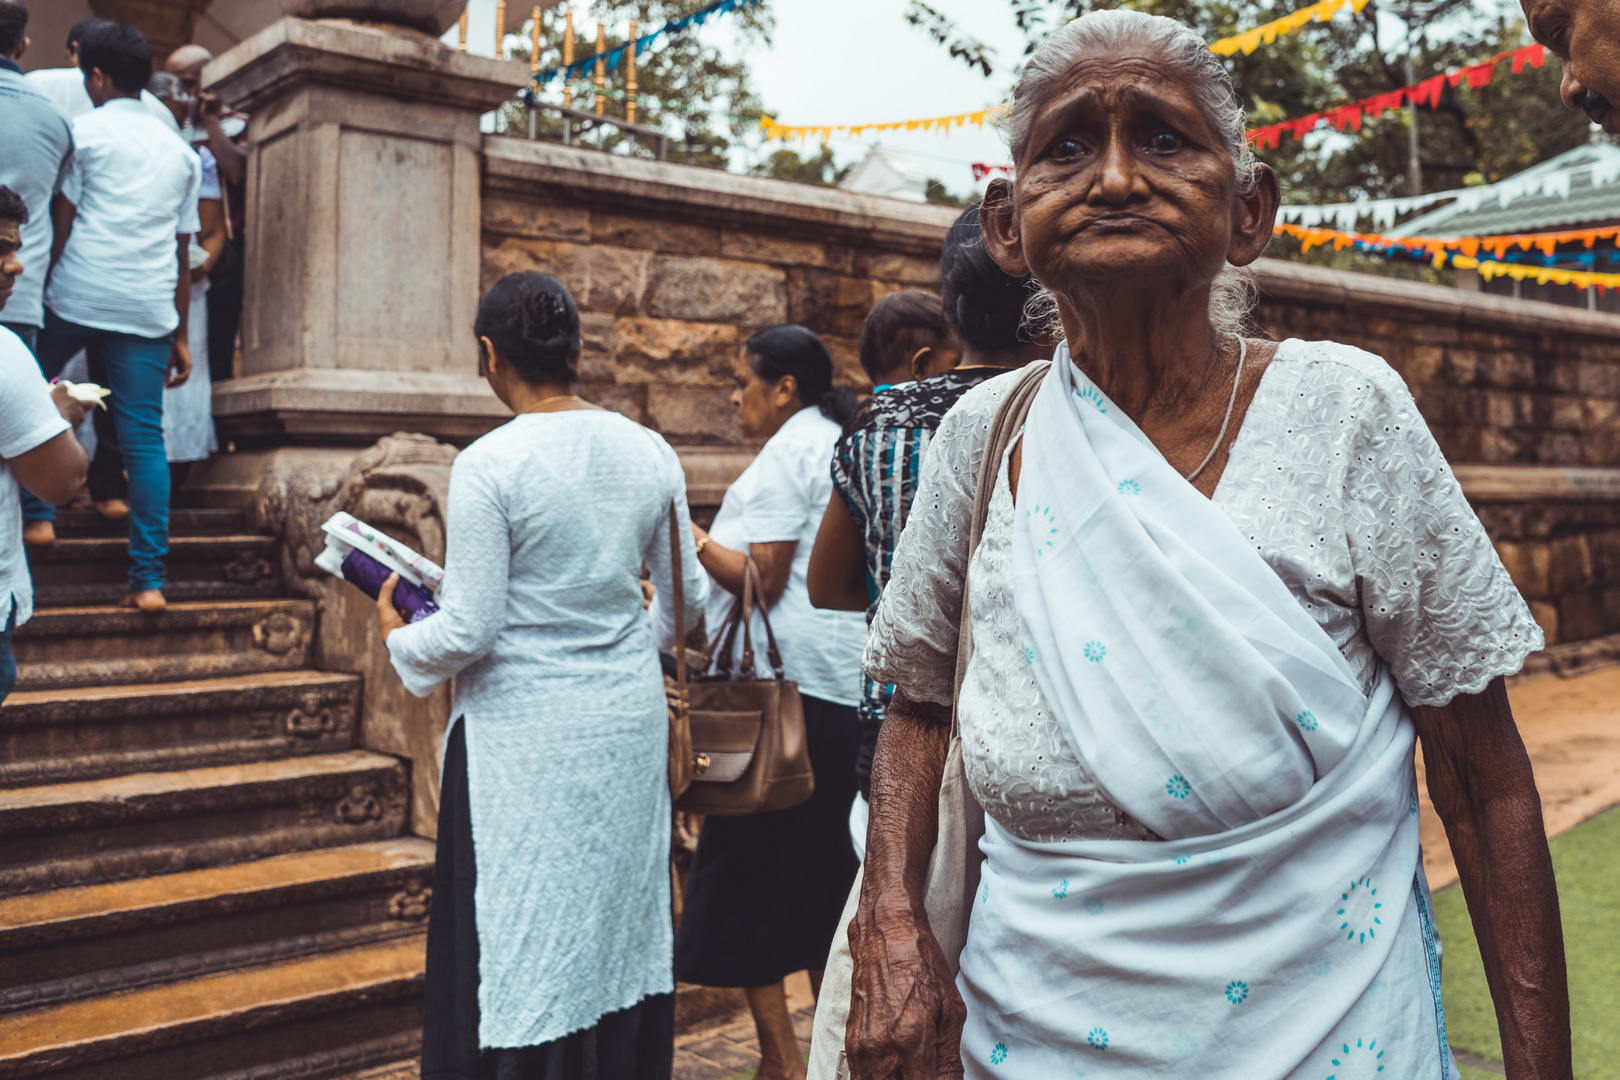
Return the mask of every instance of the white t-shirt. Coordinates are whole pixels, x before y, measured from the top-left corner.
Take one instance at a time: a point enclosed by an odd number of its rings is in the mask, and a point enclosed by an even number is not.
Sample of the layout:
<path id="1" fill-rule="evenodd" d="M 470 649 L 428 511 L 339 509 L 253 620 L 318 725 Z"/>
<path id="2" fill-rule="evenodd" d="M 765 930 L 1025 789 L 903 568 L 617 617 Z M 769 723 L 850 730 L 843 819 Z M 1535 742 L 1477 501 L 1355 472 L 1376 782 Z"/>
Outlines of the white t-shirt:
<path id="1" fill-rule="evenodd" d="M 52 400 L 49 389 L 32 354 L 15 334 L 0 326 L 0 630 L 15 605 L 18 626 L 27 621 L 33 610 L 32 584 L 22 541 L 23 525 L 18 483 L 9 466 L 9 459 L 31 451 L 69 427 Z"/>
<path id="2" fill-rule="evenodd" d="M 75 66 L 34 70 L 25 76 L 36 90 L 51 98 L 70 121 L 93 110 L 94 106 L 85 88 L 83 71 Z M 141 103 L 152 114 L 178 132 L 180 128 L 169 108 L 150 92 L 142 89 L 140 97 Z"/>
<path id="3" fill-rule="evenodd" d="M 806 574 L 813 544 L 832 491 L 830 465 L 841 428 L 814 407 L 804 408 L 789 419 L 766 443 L 756 458 L 727 491 L 710 532 L 714 542 L 731 549 L 746 551 L 751 544 L 798 541 L 786 589 L 769 614 L 788 678 L 796 681 L 802 694 L 853 707 L 859 703 L 862 683 L 861 656 L 866 630 L 864 613 L 815 609 L 809 601 Z M 715 634 L 731 609 L 736 597 L 717 584 L 711 590 L 706 616 L 709 634 Z M 754 653 L 759 674 L 767 674 L 764 624 L 756 611 L 753 621 Z M 735 654 L 740 657 L 743 637 L 739 631 Z"/>
<path id="4" fill-rule="evenodd" d="M 49 310 L 70 323 L 147 338 L 163 338 L 179 325 L 173 298 L 178 278 L 177 235 L 200 232 L 197 209 L 203 169 L 198 155 L 171 129 L 164 126 L 133 99 L 117 98 L 74 120 L 75 155 L 61 193 L 78 210 L 65 248 L 46 287 L 45 304 Z"/>

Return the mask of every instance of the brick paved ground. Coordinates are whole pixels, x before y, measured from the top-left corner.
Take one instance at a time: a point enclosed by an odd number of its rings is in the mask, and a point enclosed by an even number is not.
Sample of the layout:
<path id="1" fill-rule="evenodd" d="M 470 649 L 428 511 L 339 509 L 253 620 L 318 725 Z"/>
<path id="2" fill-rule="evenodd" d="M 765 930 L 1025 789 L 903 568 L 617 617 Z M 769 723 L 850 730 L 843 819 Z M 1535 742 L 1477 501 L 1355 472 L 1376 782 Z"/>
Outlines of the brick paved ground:
<path id="1" fill-rule="evenodd" d="M 759 1063 L 759 1048 L 752 1019 L 745 1012 L 709 1028 L 677 1036 L 672 1080 L 741 1080 L 752 1076 Z M 795 1009 L 792 1015 L 802 1054 L 808 1055 L 814 1012 L 813 1003 Z"/>

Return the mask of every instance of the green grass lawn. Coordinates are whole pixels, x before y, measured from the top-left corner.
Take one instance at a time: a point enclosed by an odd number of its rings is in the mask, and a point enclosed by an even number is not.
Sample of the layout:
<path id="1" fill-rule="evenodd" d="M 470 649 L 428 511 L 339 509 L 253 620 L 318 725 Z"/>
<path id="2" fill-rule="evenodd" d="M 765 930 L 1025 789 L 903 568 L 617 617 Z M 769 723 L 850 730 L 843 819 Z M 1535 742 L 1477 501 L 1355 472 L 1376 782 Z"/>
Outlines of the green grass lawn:
<path id="1" fill-rule="evenodd" d="M 1568 830 L 1550 841 L 1559 889 L 1571 995 L 1575 1077 L 1579 1080 L 1620 1080 L 1620 808 Z M 1434 896 L 1437 922 L 1444 948 L 1442 984 L 1449 1041 L 1458 1052 L 1499 1064 L 1502 1060 L 1498 1030 L 1474 934 L 1460 887 L 1453 886 Z M 1502 1074 L 1461 1065 L 1463 1080 L 1485 1080 Z"/>

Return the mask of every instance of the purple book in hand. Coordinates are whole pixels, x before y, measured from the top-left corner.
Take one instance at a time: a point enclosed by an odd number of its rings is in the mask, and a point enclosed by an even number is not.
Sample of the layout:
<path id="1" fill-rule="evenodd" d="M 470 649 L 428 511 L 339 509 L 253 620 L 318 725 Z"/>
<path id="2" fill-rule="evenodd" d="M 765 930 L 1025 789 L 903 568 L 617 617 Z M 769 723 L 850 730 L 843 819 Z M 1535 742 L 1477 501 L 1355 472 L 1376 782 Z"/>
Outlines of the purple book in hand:
<path id="1" fill-rule="evenodd" d="M 349 552 L 343 560 L 341 566 L 344 578 L 359 588 L 372 598 L 376 599 L 385 581 L 393 571 L 379 561 L 357 549 Z M 392 597 L 393 605 L 409 623 L 415 623 L 439 611 L 430 590 L 413 585 L 401 578 L 396 584 Z"/>

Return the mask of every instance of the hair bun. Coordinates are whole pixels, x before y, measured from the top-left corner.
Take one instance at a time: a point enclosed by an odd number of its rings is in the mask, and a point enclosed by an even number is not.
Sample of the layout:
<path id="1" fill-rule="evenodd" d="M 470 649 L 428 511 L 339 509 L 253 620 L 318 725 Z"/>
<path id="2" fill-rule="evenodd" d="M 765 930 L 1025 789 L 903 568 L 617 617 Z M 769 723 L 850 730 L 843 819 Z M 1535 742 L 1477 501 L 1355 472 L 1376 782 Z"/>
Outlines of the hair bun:
<path id="1" fill-rule="evenodd" d="M 522 337 L 535 342 L 551 342 L 570 336 L 568 308 L 562 296 L 546 289 L 535 289 L 525 296 L 520 307 L 520 329 Z"/>

